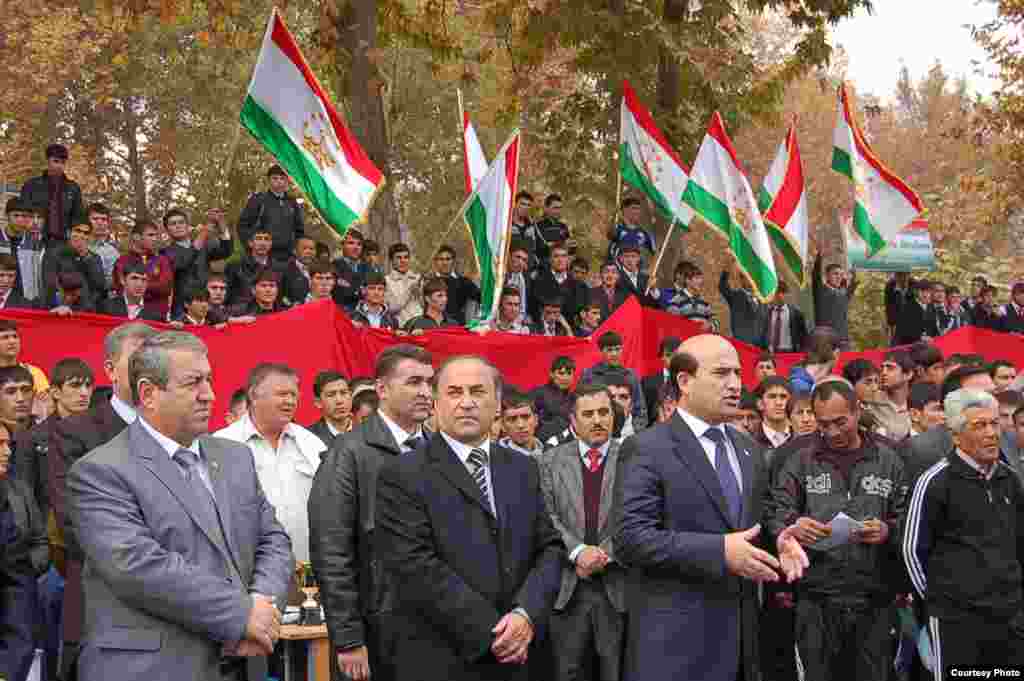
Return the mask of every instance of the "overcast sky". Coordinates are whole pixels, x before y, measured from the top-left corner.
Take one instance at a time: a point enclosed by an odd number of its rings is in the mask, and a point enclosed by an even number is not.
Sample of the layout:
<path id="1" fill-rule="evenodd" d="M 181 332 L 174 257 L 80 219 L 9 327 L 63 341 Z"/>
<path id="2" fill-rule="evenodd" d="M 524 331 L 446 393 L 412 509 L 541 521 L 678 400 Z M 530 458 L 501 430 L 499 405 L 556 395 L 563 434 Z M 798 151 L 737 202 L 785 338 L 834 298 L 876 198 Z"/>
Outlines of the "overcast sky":
<path id="1" fill-rule="evenodd" d="M 849 77 L 860 92 L 869 92 L 884 99 L 892 98 L 900 66 L 900 60 L 905 61 L 915 81 L 925 75 L 937 58 L 941 63 L 951 76 L 967 75 L 972 91 L 988 94 L 995 86 L 995 81 L 975 74 L 972 60 L 986 60 L 986 55 L 973 40 L 966 24 L 982 25 L 996 16 L 995 3 L 972 0 L 874 0 L 875 12 L 870 15 L 862 11 L 852 18 L 841 22 L 833 32 L 834 44 L 843 46 L 850 58 Z"/>

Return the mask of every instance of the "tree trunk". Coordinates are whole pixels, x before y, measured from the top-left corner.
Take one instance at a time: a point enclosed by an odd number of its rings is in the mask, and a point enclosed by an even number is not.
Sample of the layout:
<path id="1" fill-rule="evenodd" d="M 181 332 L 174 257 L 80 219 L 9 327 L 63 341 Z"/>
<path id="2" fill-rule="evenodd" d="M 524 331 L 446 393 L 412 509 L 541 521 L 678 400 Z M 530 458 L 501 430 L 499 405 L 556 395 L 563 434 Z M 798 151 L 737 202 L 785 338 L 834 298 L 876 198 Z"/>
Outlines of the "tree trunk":
<path id="1" fill-rule="evenodd" d="M 136 222 L 149 219 L 149 215 L 146 186 L 144 171 L 139 148 L 138 131 L 138 123 L 135 110 L 136 103 L 134 97 L 129 97 L 125 106 L 125 139 L 128 151 L 129 168 L 133 190 L 133 200 Z"/>
<path id="2" fill-rule="evenodd" d="M 658 70 L 657 103 L 659 109 L 662 114 L 673 115 L 680 103 L 682 71 L 679 61 L 669 50 L 667 46 L 661 45 L 660 50 Z M 665 0 L 663 12 L 663 18 L 668 30 L 672 31 L 674 26 L 682 22 L 685 17 L 688 5 L 687 0 Z"/>
<path id="3" fill-rule="evenodd" d="M 350 0 L 347 9 L 337 21 L 341 41 L 352 60 L 339 70 L 345 74 L 341 89 L 347 96 L 349 119 L 348 124 L 371 159 L 384 175 L 387 181 L 374 202 L 368 217 L 367 236 L 376 240 L 384 253 L 390 244 L 400 240 L 399 217 L 394 195 L 394 177 L 390 174 L 391 148 L 383 99 L 386 82 L 371 57 L 377 51 L 377 0 Z"/>

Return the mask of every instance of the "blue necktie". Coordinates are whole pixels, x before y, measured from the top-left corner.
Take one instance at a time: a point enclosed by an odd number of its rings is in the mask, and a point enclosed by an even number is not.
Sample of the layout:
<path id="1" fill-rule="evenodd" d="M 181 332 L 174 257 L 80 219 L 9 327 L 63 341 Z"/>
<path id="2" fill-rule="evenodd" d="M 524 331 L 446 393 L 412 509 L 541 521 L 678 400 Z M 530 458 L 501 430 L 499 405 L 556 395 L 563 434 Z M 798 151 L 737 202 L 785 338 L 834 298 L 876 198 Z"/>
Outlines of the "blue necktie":
<path id="1" fill-rule="evenodd" d="M 739 485 L 729 460 L 727 445 L 724 432 L 717 428 L 712 427 L 705 431 L 704 436 L 715 443 L 715 466 L 725 500 L 734 525 L 739 526 L 742 510 L 742 496 Z"/>

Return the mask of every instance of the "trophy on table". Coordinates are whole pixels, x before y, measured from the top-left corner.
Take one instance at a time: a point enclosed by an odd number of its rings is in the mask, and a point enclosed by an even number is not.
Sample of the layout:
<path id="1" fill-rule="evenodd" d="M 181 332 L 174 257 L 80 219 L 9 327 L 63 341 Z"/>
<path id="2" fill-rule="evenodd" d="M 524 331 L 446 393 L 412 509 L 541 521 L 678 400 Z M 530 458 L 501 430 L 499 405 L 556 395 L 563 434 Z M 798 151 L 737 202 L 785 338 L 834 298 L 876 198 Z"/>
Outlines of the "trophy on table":
<path id="1" fill-rule="evenodd" d="M 301 606 L 301 625 L 314 626 L 323 624 L 320 605 L 315 598 L 320 591 L 310 562 L 304 562 L 301 567 L 299 578 L 300 589 L 306 597 Z"/>

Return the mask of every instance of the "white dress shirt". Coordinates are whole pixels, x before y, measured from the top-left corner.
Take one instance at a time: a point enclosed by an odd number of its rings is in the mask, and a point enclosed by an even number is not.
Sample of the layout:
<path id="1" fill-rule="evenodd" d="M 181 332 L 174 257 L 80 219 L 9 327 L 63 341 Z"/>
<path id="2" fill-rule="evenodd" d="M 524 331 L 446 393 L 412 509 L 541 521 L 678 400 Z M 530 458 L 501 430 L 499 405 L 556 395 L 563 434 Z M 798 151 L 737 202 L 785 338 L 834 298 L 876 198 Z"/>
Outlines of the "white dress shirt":
<path id="1" fill-rule="evenodd" d="M 378 414 L 388 428 L 397 443 L 402 454 L 408 453 L 413 450 L 406 443 L 409 438 L 414 437 L 424 437 L 422 429 L 418 429 L 415 433 L 409 433 L 387 416 L 382 410 L 378 410 Z"/>
<path id="2" fill-rule="evenodd" d="M 481 444 L 474 447 L 455 440 L 442 431 L 438 431 L 454 452 L 459 459 L 463 463 L 472 478 L 475 471 L 474 466 L 468 462 L 469 454 L 475 449 L 480 449 L 487 453 L 488 457 L 488 461 L 484 469 L 485 478 L 487 483 L 487 490 L 488 502 L 493 514 L 497 517 L 491 471 L 490 450 L 490 440 L 486 439 Z"/>
<path id="3" fill-rule="evenodd" d="M 766 424 L 762 424 L 762 427 L 764 434 L 774 448 L 780 447 L 790 439 L 790 431 L 778 431 L 773 429 Z"/>
<path id="4" fill-rule="evenodd" d="M 589 468 L 590 464 L 588 454 L 592 447 L 586 444 L 581 440 L 577 440 L 579 452 L 583 465 Z M 610 447 L 611 441 L 609 440 L 603 445 L 597 448 L 600 453 L 599 461 L 599 465 L 603 465 L 606 459 Z M 587 545 L 582 543 L 572 549 L 568 557 L 570 562 L 574 564 L 579 554 Z"/>
<path id="5" fill-rule="evenodd" d="M 115 394 L 111 396 L 110 402 L 111 406 L 117 415 L 129 425 L 135 422 L 138 417 L 136 409 L 132 406 L 120 400 L 118 396 Z"/>
<path id="6" fill-rule="evenodd" d="M 715 463 L 716 455 L 716 443 L 702 434 L 712 426 L 701 419 L 685 411 L 681 408 L 677 408 L 678 413 L 697 438 L 703 449 L 713 469 L 717 470 Z M 729 461 L 741 492 L 744 488 L 744 483 L 736 449 L 731 439 L 726 433 L 725 441 L 728 452 Z M 717 426 L 720 430 L 724 430 L 724 426 Z M 743 453 L 749 457 L 748 452 Z"/>
<path id="7" fill-rule="evenodd" d="M 247 445 L 252 453 L 258 478 L 269 502 L 276 510 L 278 519 L 291 538 L 294 555 L 298 561 L 309 561 L 309 527 L 307 503 L 321 455 L 327 448 L 316 435 L 295 423 L 289 423 L 281 434 L 276 450 L 272 448 L 271 443 L 260 434 L 247 413 L 241 419 L 214 434 Z"/>

